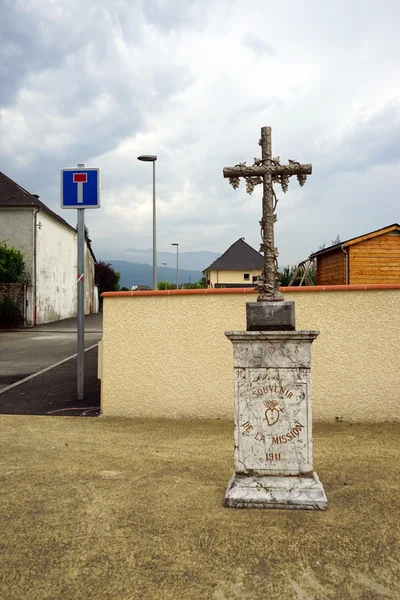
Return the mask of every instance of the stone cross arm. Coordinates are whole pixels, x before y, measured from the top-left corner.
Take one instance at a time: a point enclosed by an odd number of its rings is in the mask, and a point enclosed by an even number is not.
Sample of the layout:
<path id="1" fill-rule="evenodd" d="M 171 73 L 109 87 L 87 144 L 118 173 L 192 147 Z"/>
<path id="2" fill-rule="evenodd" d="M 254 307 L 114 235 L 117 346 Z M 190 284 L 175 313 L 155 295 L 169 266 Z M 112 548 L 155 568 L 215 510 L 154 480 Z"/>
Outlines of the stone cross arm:
<path id="1" fill-rule="evenodd" d="M 267 173 L 271 173 L 273 175 L 284 175 L 288 176 L 297 175 L 308 175 L 312 174 L 312 164 L 299 164 L 294 162 L 287 165 L 276 165 L 272 164 L 267 166 L 267 165 L 254 166 L 240 165 L 232 167 L 223 168 L 223 178 L 242 177 L 262 176 Z"/>

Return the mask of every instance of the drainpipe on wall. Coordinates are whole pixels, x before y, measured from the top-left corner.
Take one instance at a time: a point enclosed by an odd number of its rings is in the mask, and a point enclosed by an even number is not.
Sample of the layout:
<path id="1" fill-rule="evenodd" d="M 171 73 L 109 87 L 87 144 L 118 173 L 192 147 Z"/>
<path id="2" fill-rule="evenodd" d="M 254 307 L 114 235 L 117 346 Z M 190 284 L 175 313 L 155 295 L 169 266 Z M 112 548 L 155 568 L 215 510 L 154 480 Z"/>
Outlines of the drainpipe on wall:
<path id="1" fill-rule="evenodd" d="M 344 248 L 344 244 L 343 246 L 342 244 L 341 249 L 345 255 L 345 281 L 346 285 L 349 285 L 349 257 L 348 253 Z"/>
<path id="2" fill-rule="evenodd" d="M 41 209 L 37 208 L 34 213 L 34 229 L 33 252 L 33 325 L 36 326 L 37 316 L 37 257 L 37 214 Z"/>

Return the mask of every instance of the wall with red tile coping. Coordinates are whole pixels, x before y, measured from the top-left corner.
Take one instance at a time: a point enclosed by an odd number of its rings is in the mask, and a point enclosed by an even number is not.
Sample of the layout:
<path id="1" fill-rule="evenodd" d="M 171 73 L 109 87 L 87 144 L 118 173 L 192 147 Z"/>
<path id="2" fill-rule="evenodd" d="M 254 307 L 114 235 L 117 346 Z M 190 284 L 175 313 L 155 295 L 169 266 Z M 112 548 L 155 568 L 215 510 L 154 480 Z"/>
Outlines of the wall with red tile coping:
<path id="1" fill-rule="evenodd" d="M 99 364 L 102 382 L 102 411 L 105 416 L 171 418 L 233 418 L 233 373 L 232 346 L 223 332 L 245 329 L 246 302 L 255 301 L 258 296 L 254 289 L 221 289 L 124 292 L 104 293 L 103 337 Z M 295 300 L 296 326 L 298 330 L 317 330 L 321 333 L 312 346 L 313 420 L 334 422 L 337 416 L 347 421 L 400 421 L 400 355 L 398 348 L 400 337 L 400 285 L 371 285 L 329 286 L 284 288 L 285 300 Z"/>
<path id="2" fill-rule="evenodd" d="M 140 296 L 154 296 L 177 295 L 191 295 L 214 294 L 234 294 L 249 293 L 253 294 L 257 291 L 253 288 L 220 288 L 218 289 L 205 289 L 171 290 L 165 290 L 127 291 L 105 292 L 101 295 L 104 297 L 117 297 Z M 356 285 L 339 285 L 317 286 L 301 286 L 281 287 L 280 290 L 284 293 L 295 293 L 333 291 L 347 291 L 372 290 L 400 289 L 400 284 L 358 284 Z"/>

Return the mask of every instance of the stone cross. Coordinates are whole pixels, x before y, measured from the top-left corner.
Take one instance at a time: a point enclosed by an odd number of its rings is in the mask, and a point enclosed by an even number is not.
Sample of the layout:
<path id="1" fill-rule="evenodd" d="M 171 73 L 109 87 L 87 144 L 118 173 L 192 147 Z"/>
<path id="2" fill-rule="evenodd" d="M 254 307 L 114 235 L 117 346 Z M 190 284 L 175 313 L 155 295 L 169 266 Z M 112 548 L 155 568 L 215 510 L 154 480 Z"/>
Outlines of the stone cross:
<path id="1" fill-rule="evenodd" d="M 272 158 L 271 127 L 262 127 L 259 144 L 262 150 L 262 160 L 255 158 L 253 166 L 246 166 L 246 163 L 240 163 L 233 167 L 223 168 L 223 177 L 228 179 L 234 189 L 238 188 L 240 183 L 240 177 L 246 178 L 246 189 L 249 194 L 253 192 L 255 185 L 263 183 L 262 218 L 260 222 L 262 243 L 259 251 L 264 253 L 264 267 L 259 280 L 256 284 L 256 288 L 260 293 L 256 301 L 270 301 L 274 302 L 283 300 L 283 296 L 279 289 L 278 260 L 278 250 L 274 246 L 274 224 L 277 219 L 275 212 L 277 201 L 273 186 L 274 183 L 279 183 L 283 191 L 287 191 L 290 176 L 296 175 L 300 185 L 303 186 L 307 178 L 312 172 L 312 164 L 301 164 L 290 159 L 288 165 L 280 165 L 280 157 Z"/>

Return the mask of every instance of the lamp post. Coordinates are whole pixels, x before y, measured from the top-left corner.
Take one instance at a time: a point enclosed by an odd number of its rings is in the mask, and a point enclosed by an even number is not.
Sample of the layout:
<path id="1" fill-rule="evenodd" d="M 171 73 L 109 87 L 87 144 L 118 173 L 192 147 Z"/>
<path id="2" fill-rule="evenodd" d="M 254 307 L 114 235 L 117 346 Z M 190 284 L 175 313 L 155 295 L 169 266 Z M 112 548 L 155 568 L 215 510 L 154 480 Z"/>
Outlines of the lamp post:
<path id="1" fill-rule="evenodd" d="M 167 287 L 167 262 L 162 262 L 162 265 L 165 266 L 165 286 L 164 288 L 166 291 Z"/>
<path id="2" fill-rule="evenodd" d="M 179 275 L 178 266 L 178 253 L 179 243 L 173 243 L 170 245 L 176 246 L 177 253 L 176 254 L 176 288 L 178 291 L 178 273 Z"/>
<path id="3" fill-rule="evenodd" d="M 139 161 L 149 162 L 153 162 L 153 290 L 157 290 L 157 281 L 156 258 L 156 197 L 155 174 L 155 162 L 157 159 L 157 155 L 141 155 L 137 157 Z"/>

